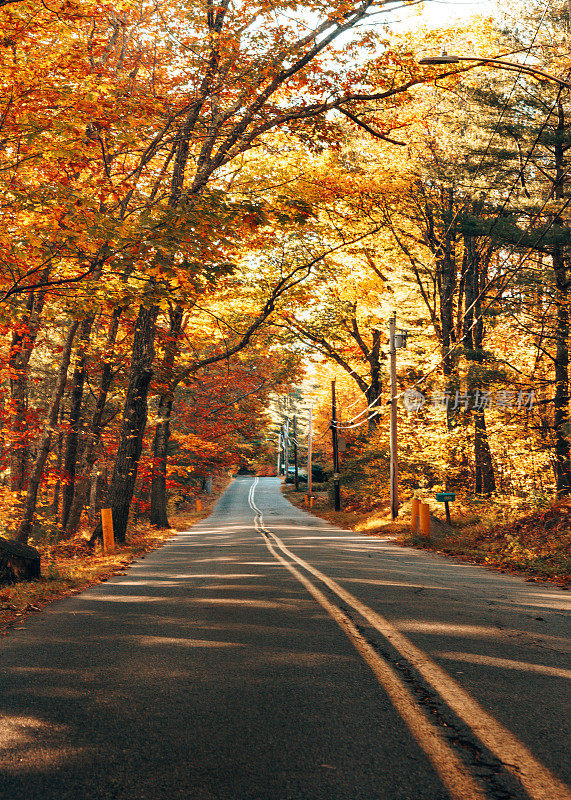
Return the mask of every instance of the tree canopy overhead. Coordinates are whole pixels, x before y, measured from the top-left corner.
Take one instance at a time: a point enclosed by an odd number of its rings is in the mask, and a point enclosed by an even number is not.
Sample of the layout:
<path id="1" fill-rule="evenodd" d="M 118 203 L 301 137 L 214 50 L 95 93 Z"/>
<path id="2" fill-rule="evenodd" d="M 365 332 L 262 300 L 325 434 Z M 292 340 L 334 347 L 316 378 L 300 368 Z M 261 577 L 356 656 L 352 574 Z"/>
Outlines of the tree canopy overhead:
<path id="1" fill-rule="evenodd" d="M 94 3 L 80 0 L 47 5 L 31 0 L 0 3 L 0 310 L 4 413 L 4 504 L 13 510 L 9 530 L 23 541 L 34 533 L 38 511 L 68 537 L 81 528 L 96 475 L 107 475 L 106 501 L 112 506 L 118 538 L 124 538 L 133 504 L 159 526 L 168 525 L 169 497 L 192 497 L 201 476 L 246 463 L 266 466 L 274 460 L 272 396 L 289 391 L 315 369 L 338 379 L 349 399 L 343 423 L 360 459 L 386 446 L 387 318 L 396 306 L 401 325 L 411 329 L 411 348 L 400 357 L 399 387 L 441 394 L 451 402 L 424 406 L 416 423 L 405 415 L 402 422 L 431 456 L 423 471 L 411 453 L 405 456 L 407 484 L 442 484 L 444 474 L 467 490 L 566 494 L 571 491 L 569 444 L 569 90 L 525 73 L 456 65 L 421 67 L 419 57 L 442 46 L 477 55 L 530 59 L 543 71 L 568 80 L 567 4 L 556 4 L 547 15 L 518 14 L 518 25 L 477 19 L 462 28 L 396 33 L 384 23 L 395 2 L 147 2 Z M 515 392 L 509 404 L 472 406 L 459 399 L 507 391 Z M 537 403 L 520 414 L 516 398 L 532 391 Z"/>

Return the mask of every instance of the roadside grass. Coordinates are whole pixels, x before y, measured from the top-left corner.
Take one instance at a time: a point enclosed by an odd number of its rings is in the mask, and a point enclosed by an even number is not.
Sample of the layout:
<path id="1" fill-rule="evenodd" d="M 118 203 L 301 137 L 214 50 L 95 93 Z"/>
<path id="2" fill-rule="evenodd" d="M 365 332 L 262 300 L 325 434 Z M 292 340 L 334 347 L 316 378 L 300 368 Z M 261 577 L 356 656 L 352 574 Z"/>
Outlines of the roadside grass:
<path id="1" fill-rule="evenodd" d="M 38 529 L 29 543 L 41 553 L 42 579 L 34 581 L 24 581 L 11 585 L 0 587 L 0 635 L 5 635 L 17 626 L 25 616 L 40 611 L 51 602 L 80 592 L 93 585 L 107 580 L 117 574 L 123 573 L 132 561 L 159 547 L 168 539 L 189 528 L 209 515 L 213 507 L 232 479 L 225 475 L 214 482 L 212 495 L 200 495 L 202 508 L 197 512 L 195 504 L 169 515 L 172 528 L 159 530 L 146 522 L 129 523 L 126 546 L 116 548 L 115 553 L 103 554 L 100 543 L 92 549 L 87 544 L 91 531 L 84 526 L 73 539 L 57 542 L 50 529 Z"/>
<path id="2" fill-rule="evenodd" d="M 562 500 L 544 509 L 517 515 L 508 520 L 498 518 L 498 509 L 493 507 L 489 510 L 466 505 L 464 517 L 459 517 L 458 513 L 452 517 L 455 524 L 452 530 L 442 530 L 431 537 L 431 548 L 509 572 L 523 573 L 532 578 L 548 579 L 566 586 L 571 579 L 571 500 Z M 411 543 L 415 537 L 409 534 Z"/>
<path id="3" fill-rule="evenodd" d="M 363 511 L 353 506 L 349 509 L 335 512 L 327 492 L 319 492 L 311 510 L 304 504 L 304 492 L 294 492 L 291 487 L 282 485 L 283 493 L 293 504 L 329 521 L 337 527 L 379 537 L 389 537 L 399 544 L 435 551 L 466 561 L 474 562 L 505 572 L 522 575 L 531 580 L 549 580 L 566 588 L 571 580 L 571 499 L 563 500 L 540 510 L 534 510 L 522 500 L 498 496 L 485 501 L 471 497 L 462 497 L 457 493 L 457 501 L 450 505 L 452 524 L 450 528 L 443 520 L 445 508 L 431 496 L 422 498 L 430 505 L 432 523 L 431 539 L 421 537 L 410 529 L 410 499 L 402 504 L 396 522 L 390 518 L 389 504 L 386 500 L 377 509 Z"/>

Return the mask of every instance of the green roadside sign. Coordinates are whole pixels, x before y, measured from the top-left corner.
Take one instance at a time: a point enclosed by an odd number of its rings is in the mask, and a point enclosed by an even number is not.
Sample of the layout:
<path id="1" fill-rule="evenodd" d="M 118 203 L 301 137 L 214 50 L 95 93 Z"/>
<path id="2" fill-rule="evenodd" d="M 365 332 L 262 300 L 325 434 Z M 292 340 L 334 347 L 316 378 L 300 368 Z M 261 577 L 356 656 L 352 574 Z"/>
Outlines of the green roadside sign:
<path id="1" fill-rule="evenodd" d="M 445 493 L 436 493 L 436 501 L 439 502 L 444 502 L 455 501 L 455 493 L 453 492 L 449 492 Z"/>

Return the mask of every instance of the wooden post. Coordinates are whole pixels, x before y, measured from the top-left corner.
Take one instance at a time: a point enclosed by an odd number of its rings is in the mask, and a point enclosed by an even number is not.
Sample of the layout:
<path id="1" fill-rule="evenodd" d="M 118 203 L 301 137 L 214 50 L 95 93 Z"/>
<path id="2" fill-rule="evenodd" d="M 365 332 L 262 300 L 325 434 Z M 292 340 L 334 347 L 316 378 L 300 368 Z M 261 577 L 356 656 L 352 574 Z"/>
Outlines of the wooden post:
<path id="1" fill-rule="evenodd" d="M 196 500 L 196 511 L 199 512 L 201 511 L 201 499 L 197 497 Z"/>
<path id="2" fill-rule="evenodd" d="M 451 519 L 449 505 L 449 501 L 445 501 L 445 506 L 446 520 L 448 525 L 452 525 Z"/>
<path id="3" fill-rule="evenodd" d="M 103 539 L 103 550 L 104 554 L 110 553 L 114 552 L 115 547 L 114 538 L 113 517 L 111 508 L 101 508 L 101 515 Z"/>
<path id="4" fill-rule="evenodd" d="M 420 501 L 419 506 L 419 534 L 429 539 L 430 537 L 430 512 L 428 503 Z"/>
<path id="5" fill-rule="evenodd" d="M 419 511 L 419 506 L 420 502 L 418 496 L 413 496 L 411 503 L 411 532 L 416 534 L 418 529 Z"/>

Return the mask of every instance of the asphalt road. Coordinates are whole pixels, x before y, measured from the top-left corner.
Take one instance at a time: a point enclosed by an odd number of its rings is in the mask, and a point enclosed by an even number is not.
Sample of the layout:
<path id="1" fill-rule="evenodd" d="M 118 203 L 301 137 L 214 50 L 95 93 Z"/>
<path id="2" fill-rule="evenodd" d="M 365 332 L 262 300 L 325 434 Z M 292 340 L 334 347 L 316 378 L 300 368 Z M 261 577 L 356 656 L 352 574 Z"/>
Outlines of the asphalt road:
<path id="1" fill-rule="evenodd" d="M 4 800 L 404 800 L 565 800 L 571 797 L 568 787 L 569 701 L 568 592 L 398 546 L 386 541 L 337 530 L 291 506 L 280 494 L 278 479 L 239 478 L 230 486 L 209 518 L 132 565 L 129 571 L 28 619 L 0 643 L 0 797 Z"/>

